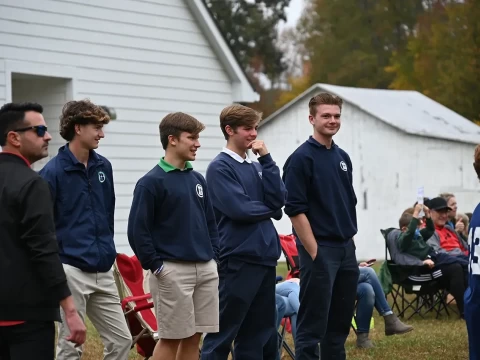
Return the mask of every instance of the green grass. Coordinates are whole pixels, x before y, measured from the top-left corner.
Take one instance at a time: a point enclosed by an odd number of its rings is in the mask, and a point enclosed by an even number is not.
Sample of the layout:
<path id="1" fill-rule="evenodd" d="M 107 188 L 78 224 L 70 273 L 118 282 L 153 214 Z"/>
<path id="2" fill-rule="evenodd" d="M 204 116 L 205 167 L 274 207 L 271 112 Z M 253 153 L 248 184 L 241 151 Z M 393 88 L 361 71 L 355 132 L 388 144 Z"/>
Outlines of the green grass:
<path id="1" fill-rule="evenodd" d="M 468 359 L 468 343 L 465 322 L 452 315 L 448 318 L 445 314 L 437 320 L 432 316 L 423 320 L 417 316 L 407 322 L 415 327 L 414 331 L 404 335 L 385 337 L 384 332 L 384 324 L 382 319 L 374 310 L 375 327 L 371 333 L 371 338 L 375 345 L 374 349 L 362 350 L 355 348 L 355 333 L 351 332 L 346 344 L 348 359 L 365 360 L 369 359 L 382 360 L 408 360 L 412 358 L 426 360 L 436 360 L 443 357 L 452 360 Z M 103 346 L 97 333 L 92 324 L 88 321 L 88 338 L 84 350 L 83 360 L 97 360 L 103 358 Z M 277 274 L 283 276 L 287 273 L 285 263 L 280 263 L 277 269 Z M 141 360 L 134 348 L 131 352 L 130 359 Z M 287 333 L 287 341 L 293 348 L 291 336 Z M 284 354 L 283 359 L 288 359 L 288 355 Z"/>

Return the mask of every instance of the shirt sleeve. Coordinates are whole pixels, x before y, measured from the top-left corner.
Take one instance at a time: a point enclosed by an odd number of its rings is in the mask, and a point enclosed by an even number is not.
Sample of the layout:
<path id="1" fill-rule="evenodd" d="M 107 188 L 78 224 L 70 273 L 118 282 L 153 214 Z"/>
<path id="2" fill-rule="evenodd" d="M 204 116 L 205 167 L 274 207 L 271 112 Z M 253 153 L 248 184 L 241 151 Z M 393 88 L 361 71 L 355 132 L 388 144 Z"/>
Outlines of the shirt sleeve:
<path id="1" fill-rule="evenodd" d="M 213 206 L 232 220 L 242 222 L 256 222 L 268 219 L 275 215 L 278 209 L 274 210 L 269 207 L 262 202 L 253 200 L 247 195 L 231 170 L 227 167 L 212 163 L 207 171 L 207 186 L 212 199 Z"/>
<path id="2" fill-rule="evenodd" d="M 47 164 L 40 170 L 38 174 L 48 183 L 48 185 L 52 199 L 54 205 L 56 201 L 57 192 L 56 181 L 56 174 L 54 170 L 49 166 L 51 164 Z"/>
<path id="3" fill-rule="evenodd" d="M 22 217 L 20 221 L 20 239 L 29 252 L 29 256 L 35 270 L 45 284 L 46 290 L 52 293 L 56 298 L 59 301 L 71 295 L 61 261 L 58 252 L 58 246 L 55 234 L 53 207 L 51 198 L 47 183 L 41 177 L 37 177 L 22 188 L 19 198 L 22 211 Z"/>
<path id="4" fill-rule="evenodd" d="M 208 192 L 208 188 L 206 187 L 205 195 L 206 219 L 213 251 L 214 255 L 215 261 L 219 262 L 219 236 L 218 231 L 217 224 L 212 203 L 210 196 Z"/>
<path id="5" fill-rule="evenodd" d="M 132 204 L 129 216 L 127 233 L 129 244 L 145 270 L 149 270 L 154 272 L 163 265 L 162 259 L 158 256 L 154 246 L 153 237 L 151 232 L 154 226 L 155 212 L 155 203 L 162 200 L 158 199 L 159 195 L 155 195 L 151 192 L 143 185 L 137 184 L 135 190 Z"/>
<path id="6" fill-rule="evenodd" d="M 287 160 L 286 166 L 284 170 L 284 180 L 287 192 L 287 201 L 285 207 L 285 212 L 290 218 L 303 213 L 307 213 L 309 209 L 308 200 L 308 188 L 311 181 L 311 170 L 305 158 L 300 156 L 293 156 Z"/>
<path id="7" fill-rule="evenodd" d="M 283 208 L 286 202 L 287 193 L 284 182 L 282 180 L 280 174 L 280 170 L 272 158 L 270 154 L 257 158 L 262 168 L 262 182 L 264 194 L 264 201 L 267 206 L 274 210 Z"/>

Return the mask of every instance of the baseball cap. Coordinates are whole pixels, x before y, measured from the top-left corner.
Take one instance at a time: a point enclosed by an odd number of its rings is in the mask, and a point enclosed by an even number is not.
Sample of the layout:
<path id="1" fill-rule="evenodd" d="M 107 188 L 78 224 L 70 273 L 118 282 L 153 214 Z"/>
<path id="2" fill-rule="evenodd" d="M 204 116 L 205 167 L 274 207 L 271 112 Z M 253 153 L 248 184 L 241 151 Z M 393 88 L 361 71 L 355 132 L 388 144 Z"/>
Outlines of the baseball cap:
<path id="1" fill-rule="evenodd" d="M 446 210 L 451 211 L 452 209 L 448 206 L 447 202 L 444 198 L 440 197 L 435 197 L 437 198 L 433 198 L 427 201 L 425 204 L 430 210 Z"/>

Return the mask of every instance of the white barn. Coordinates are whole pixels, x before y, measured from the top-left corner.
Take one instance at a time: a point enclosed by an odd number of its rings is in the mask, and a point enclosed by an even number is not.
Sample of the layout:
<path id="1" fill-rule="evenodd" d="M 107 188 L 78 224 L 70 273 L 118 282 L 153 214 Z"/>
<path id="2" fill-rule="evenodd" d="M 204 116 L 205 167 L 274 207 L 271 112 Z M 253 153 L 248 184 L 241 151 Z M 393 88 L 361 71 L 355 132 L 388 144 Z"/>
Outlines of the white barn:
<path id="1" fill-rule="evenodd" d="M 0 104 L 12 101 L 36 101 L 44 106 L 48 128 L 53 137 L 49 154 L 55 155 L 58 147 L 64 144 L 58 133 L 59 117 L 63 103 L 73 99 L 90 98 L 93 102 L 116 109 L 117 118 L 105 128 L 106 137 L 101 142 L 99 152 L 113 163 L 117 201 L 115 223 L 117 251 L 131 253 L 126 234 L 128 216 L 135 182 L 158 162 L 163 153 L 159 140 L 158 125 L 162 117 L 171 111 L 183 111 L 191 114 L 208 126 L 201 136 L 202 145 L 193 167 L 203 173 L 211 159 L 219 152 L 224 144 L 218 118 L 221 108 L 233 102 L 254 102 L 258 98 L 201 0 L 0 0 Z M 36 169 L 42 168 L 43 162 L 36 165 Z"/>
<path id="2" fill-rule="evenodd" d="M 471 212 L 480 200 L 480 186 L 472 166 L 475 145 L 480 144 L 480 127 L 447 108 L 416 91 L 400 91 L 353 88 L 321 84 L 316 84 L 264 120 L 259 128 L 259 138 L 263 139 L 278 165 L 282 168 L 288 156 L 313 133 L 312 127 L 308 120 L 308 101 L 316 93 L 326 91 L 340 96 L 344 101 L 342 112 L 342 127 L 334 139 L 337 144 L 349 153 L 353 163 L 354 185 L 358 200 L 357 210 L 359 231 L 356 237 L 357 255 L 359 259 L 375 258 L 384 259 L 384 242 L 379 229 L 398 225 L 398 220 L 403 210 L 414 204 L 418 187 L 424 186 L 426 196 L 433 197 L 444 191 L 455 192 L 459 206 L 459 211 Z M 291 234 L 291 224 L 286 216 L 276 223 L 278 233 Z"/>

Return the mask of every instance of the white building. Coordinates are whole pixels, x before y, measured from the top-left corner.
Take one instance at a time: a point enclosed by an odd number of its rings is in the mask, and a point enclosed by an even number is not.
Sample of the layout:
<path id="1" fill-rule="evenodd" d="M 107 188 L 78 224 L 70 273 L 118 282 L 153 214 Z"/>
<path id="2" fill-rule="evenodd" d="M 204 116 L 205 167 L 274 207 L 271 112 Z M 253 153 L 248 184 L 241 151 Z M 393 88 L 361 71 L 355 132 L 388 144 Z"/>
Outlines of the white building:
<path id="1" fill-rule="evenodd" d="M 99 152 L 113 163 L 117 201 L 115 223 L 117 251 L 131 253 L 126 234 L 127 223 L 134 185 L 141 176 L 158 162 L 163 153 L 159 139 L 158 126 L 162 117 L 171 111 L 184 111 L 196 117 L 208 126 L 200 138 L 203 143 L 193 167 L 204 173 L 209 162 L 225 145 L 218 118 L 221 108 L 233 102 L 253 102 L 258 98 L 213 21 L 201 0 L 0 0 L 0 105 L 6 102 L 35 101 L 44 105 L 48 128 L 53 137 L 50 153 L 55 156 L 58 147 L 64 144 L 58 133 L 59 117 L 63 105 L 67 100 L 89 98 L 96 103 L 114 108 L 118 117 L 105 128 L 106 136 L 101 142 Z"/>
<path id="2" fill-rule="evenodd" d="M 316 84 L 263 121 L 259 130 L 259 138 L 263 139 L 278 165 L 282 168 L 288 156 L 313 133 L 312 127 L 308 120 L 308 101 L 314 95 L 322 91 L 331 92 L 343 98 L 342 127 L 334 139 L 337 144 L 349 153 L 353 164 L 354 186 L 358 200 L 357 210 L 359 231 L 356 237 L 357 255 L 359 259 L 375 258 L 384 259 L 384 242 L 379 229 L 398 225 L 398 220 L 403 210 L 414 204 L 418 187 L 424 186 L 426 196 L 433 197 L 444 191 L 456 193 L 460 211 L 471 212 L 480 201 L 480 186 L 472 166 L 475 145 L 480 144 L 480 127 L 420 93 L 413 91 L 375 90 Z M 279 233 L 291 234 L 291 225 L 287 216 L 275 224 Z"/>

